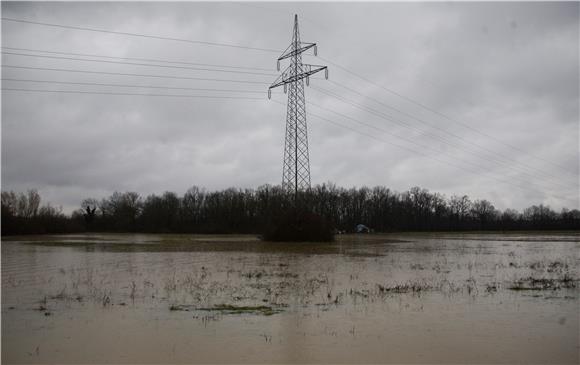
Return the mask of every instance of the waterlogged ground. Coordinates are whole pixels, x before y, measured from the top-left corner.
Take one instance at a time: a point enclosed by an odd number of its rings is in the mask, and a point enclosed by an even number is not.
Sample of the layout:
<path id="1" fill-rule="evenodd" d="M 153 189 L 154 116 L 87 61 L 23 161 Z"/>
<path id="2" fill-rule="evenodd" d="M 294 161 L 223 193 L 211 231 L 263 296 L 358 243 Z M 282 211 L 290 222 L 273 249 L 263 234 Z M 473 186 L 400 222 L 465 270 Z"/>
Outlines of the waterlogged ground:
<path id="1" fill-rule="evenodd" d="M 300 244 L 264 243 L 251 236 L 151 235 L 81 235 L 5 238 L 2 242 L 2 362 L 7 363 L 293 363 L 579 363 L 579 297 L 580 237 L 578 233 L 538 234 L 417 234 L 340 236 L 331 244 Z"/>

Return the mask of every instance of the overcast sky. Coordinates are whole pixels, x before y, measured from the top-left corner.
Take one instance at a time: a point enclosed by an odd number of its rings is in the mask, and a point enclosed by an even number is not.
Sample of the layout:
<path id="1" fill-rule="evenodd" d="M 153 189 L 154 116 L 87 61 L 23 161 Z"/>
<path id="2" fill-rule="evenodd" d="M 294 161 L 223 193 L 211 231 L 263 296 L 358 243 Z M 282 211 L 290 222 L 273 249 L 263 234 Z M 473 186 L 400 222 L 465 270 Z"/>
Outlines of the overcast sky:
<path id="1" fill-rule="evenodd" d="M 320 58 L 304 55 L 303 62 L 329 66 L 329 82 L 318 76 L 306 90 L 307 112 L 340 124 L 345 128 L 310 115 L 308 121 L 312 184 L 331 182 L 343 187 L 384 185 L 400 192 L 417 185 L 449 196 L 455 194 L 491 200 L 497 208 L 521 208 L 542 203 L 555 208 L 578 208 L 579 134 L 579 3 L 126 3 L 2 3 L 2 17 L 65 25 L 278 50 L 273 52 L 2 21 L 2 47 L 2 73 L 2 88 L 96 92 L 244 97 L 258 100 L 23 92 L 2 90 L 2 190 L 38 189 L 45 202 L 63 206 L 67 213 L 77 208 L 84 197 L 103 198 L 117 191 L 135 191 L 144 196 L 171 190 L 181 195 L 194 184 L 211 190 L 281 183 L 286 108 L 272 100 L 286 102 L 282 89 L 269 101 L 265 90 L 276 77 L 276 59 L 290 42 L 294 12 L 299 15 L 302 41 L 317 43 Z M 193 70 L 197 66 L 175 63 L 155 63 L 176 68 L 23 56 L 14 53 L 138 63 L 152 62 L 49 53 L 43 51 L 175 61 L 265 69 L 220 68 L 247 73 Z M 14 66 L 169 76 L 182 78 L 144 77 L 8 68 Z M 172 89 L 24 82 L 5 79 L 91 83 L 184 88 Z M 200 81 L 191 77 L 246 81 L 250 83 Z M 186 88 L 197 88 L 246 91 L 194 91 Z M 373 85 L 336 66 L 340 66 L 371 81 Z M 338 94 L 342 100 L 326 93 Z"/>

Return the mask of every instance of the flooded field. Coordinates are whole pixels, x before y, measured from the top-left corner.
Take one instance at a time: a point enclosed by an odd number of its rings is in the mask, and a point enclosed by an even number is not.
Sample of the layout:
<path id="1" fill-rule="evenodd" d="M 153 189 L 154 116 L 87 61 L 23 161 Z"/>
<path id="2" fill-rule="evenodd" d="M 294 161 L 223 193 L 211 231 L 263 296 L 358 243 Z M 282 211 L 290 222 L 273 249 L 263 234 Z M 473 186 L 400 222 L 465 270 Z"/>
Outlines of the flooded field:
<path id="1" fill-rule="evenodd" d="M 307 244 L 264 243 L 251 236 L 154 235 L 79 235 L 8 238 L 2 240 L 2 359 L 4 363 L 353 363 L 579 363 L 580 236 L 576 233 L 534 234 L 489 234 L 410 234 L 338 236 L 335 243 Z"/>

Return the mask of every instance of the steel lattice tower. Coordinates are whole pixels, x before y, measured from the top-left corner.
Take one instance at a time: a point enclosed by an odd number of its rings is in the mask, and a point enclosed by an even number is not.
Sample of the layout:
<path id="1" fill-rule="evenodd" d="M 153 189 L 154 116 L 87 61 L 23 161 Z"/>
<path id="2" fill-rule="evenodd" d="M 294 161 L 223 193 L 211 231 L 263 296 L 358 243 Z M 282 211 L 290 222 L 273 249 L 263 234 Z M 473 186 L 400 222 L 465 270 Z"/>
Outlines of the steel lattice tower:
<path id="1" fill-rule="evenodd" d="M 327 66 L 316 66 L 302 63 L 302 53 L 311 48 L 315 49 L 313 54 L 317 55 L 317 48 L 315 43 L 301 43 L 297 15 L 295 15 L 292 41 L 290 45 L 278 59 L 278 70 L 280 70 L 280 61 L 287 58 L 291 58 L 291 63 L 282 74 L 270 87 L 268 91 L 270 98 L 271 89 L 282 85 L 288 94 L 286 126 L 282 183 L 282 187 L 290 192 L 294 192 L 296 200 L 299 190 L 306 190 L 310 188 L 310 173 L 307 128 L 304 86 L 304 78 L 309 85 L 309 76 L 320 71 L 325 70 L 326 79 L 328 75 Z"/>

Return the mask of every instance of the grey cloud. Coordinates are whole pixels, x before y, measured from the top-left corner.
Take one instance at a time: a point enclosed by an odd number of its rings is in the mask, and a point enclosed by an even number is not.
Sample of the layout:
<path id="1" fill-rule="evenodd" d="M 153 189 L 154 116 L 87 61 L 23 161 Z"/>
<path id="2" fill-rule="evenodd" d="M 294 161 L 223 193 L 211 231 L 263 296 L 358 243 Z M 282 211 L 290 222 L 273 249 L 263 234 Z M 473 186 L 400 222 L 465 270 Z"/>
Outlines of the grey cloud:
<path id="1" fill-rule="evenodd" d="M 291 38 L 292 13 L 299 12 L 302 39 L 319 43 L 319 54 L 364 76 L 445 113 L 454 119 L 518 147 L 513 149 L 356 78 L 330 64 L 330 79 L 420 118 L 435 128 L 428 128 L 416 120 L 317 78 L 312 83 L 413 126 L 409 129 L 356 108 L 307 88 L 307 113 L 317 114 L 384 141 L 377 141 L 310 116 L 309 135 L 313 184 L 331 181 L 341 185 L 385 185 L 400 191 L 418 185 L 450 195 L 463 194 L 492 200 L 501 208 L 547 203 L 556 208 L 578 205 L 578 43 L 578 3 L 107 3 L 24 3 L 2 2 L 3 16 L 121 31 L 284 50 Z M 45 199 L 72 211 L 84 197 L 103 197 L 117 190 L 133 190 L 145 195 L 170 190 L 182 193 L 194 183 L 215 190 L 231 186 L 250 187 L 280 182 L 285 116 L 285 107 L 266 100 L 266 86 L 275 76 L 211 73 L 214 78 L 261 81 L 263 85 L 48 72 L 2 68 L 3 77 L 144 85 L 258 90 L 263 94 L 243 94 L 264 100 L 207 100 L 149 97 L 2 92 L 2 189 L 38 188 Z M 276 53 L 263 52 L 2 22 L 2 41 L 4 46 L 129 57 L 137 57 L 269 68 L 274 75 Z M 3 64 L 203 77 L 209 73 L 198 71 L 22 57 L 4 55 Z M 119 88 L 27 84 L 4 81 L 3 87 L 117 91 Z M 398 138 L 319 109 L 312 104 L 318 104 L 393 133 Z M 531 180 L 511 159 L 542 170 Z M 537 186 L 542 192 L 522 190 L 496 180 L 507 179 L 518 185 Z M 490 161 L 498 157 L 465 141 L 502 154 L 509 162 L 501 164 Z M 126 92 L 146 92 L 184 94 L 196 92 L 122 89 Z M 568 188 L 537 178 L 546 173 Z M 564 165 L 567 172 L 529 154 Z M 305 62 L 324 64 L 323 60 L 305 55 Z M 461 169 L 433 160 L 445 160 L 466 167 Z M 285 102 L 286 95 L 276 94 L 273 99 Z M 412 138 L 423 149 L 400 138 Z M 571 197 L 574 203 L 553 196 Z M 457 143 L 457 149 L 440 140 Z M 460 140 L 441 130 L 459 135 Z M 395 145 L 419 151 L 414 153 Z"/>

